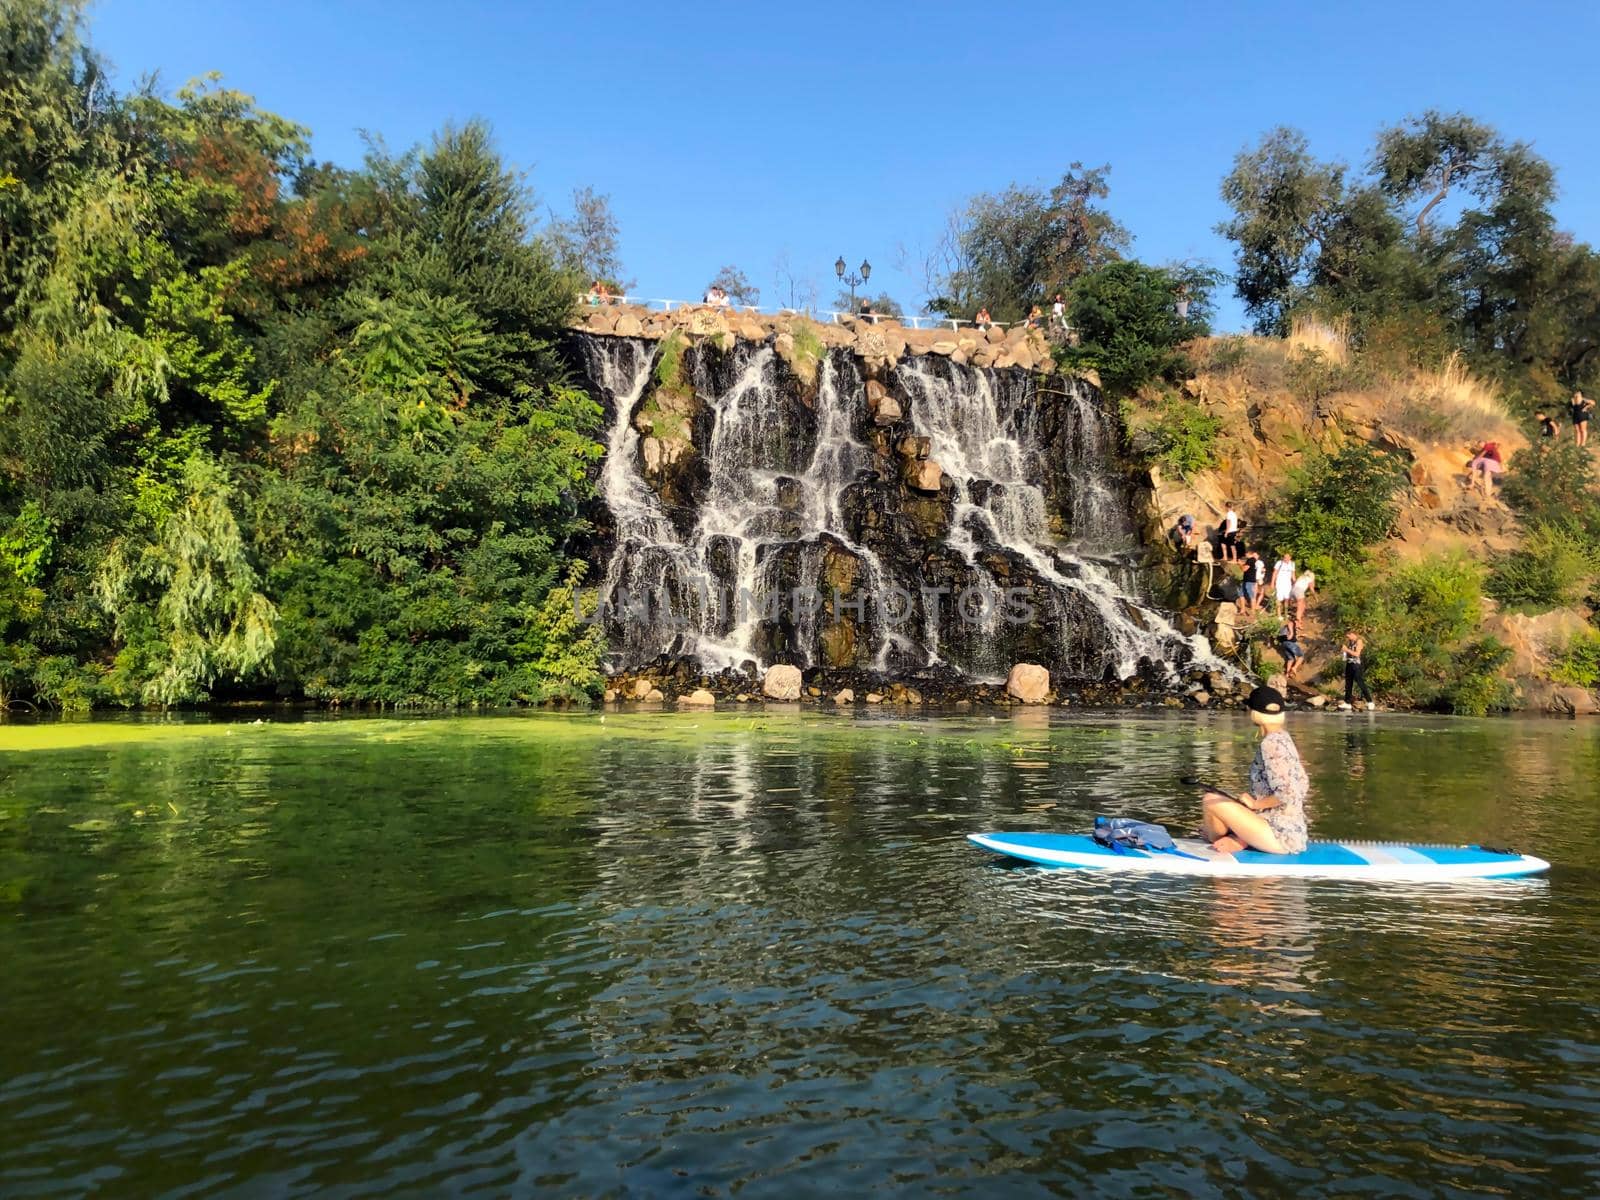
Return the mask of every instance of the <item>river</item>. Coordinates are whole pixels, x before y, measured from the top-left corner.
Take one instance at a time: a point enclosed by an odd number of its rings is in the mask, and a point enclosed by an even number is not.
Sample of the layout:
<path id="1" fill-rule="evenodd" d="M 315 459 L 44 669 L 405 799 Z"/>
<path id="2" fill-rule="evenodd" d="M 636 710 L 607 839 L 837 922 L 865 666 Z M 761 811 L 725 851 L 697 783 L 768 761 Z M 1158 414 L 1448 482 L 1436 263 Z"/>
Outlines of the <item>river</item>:
<path id="1" fill-rule="evenodd" d="M 1197 809 L 1180 775 L 1240 782 L 1253 749 L 1249 726 L 1233 714 L 1072 714 L 1046 710 L 908 719 L 880 710 L 864 715 L 743 712 L 238 723 L 119 721 L 0 727 L 0 1195 L 493 1196 L 1114 1195 L 1595 1195 L 1600 1186 L 1600 723 L 1314 715 L 1291 724 L 1313 778 L 1312 835 L 1511 844 L 1556 864 L 1544 879 L 1427 886 L 1257 880 L 1124 879 L 998 866 L 961 836 L 975 829 L 1083 829 L 1095 811 L 1134 811 L 1191 830 Z"/>

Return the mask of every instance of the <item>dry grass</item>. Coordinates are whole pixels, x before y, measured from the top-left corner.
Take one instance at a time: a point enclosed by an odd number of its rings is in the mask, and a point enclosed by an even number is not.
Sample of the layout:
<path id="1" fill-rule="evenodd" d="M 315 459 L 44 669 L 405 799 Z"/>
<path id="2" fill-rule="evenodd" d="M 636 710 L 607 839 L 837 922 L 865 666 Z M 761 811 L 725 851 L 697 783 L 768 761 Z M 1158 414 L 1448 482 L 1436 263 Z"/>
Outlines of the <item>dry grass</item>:
<path id="1" fill-rule="evenodd" d="M 1343 365 L 1348 361 L 1350 354 L 1348 323 L 1342 320 L 1326 321 L 1310 318 L 1295 318 L 1288 336 L 1285 340 L 1288 347 L 1293 350 L 1313 352 L 1320 355 L 1326 362 Z"/>
<path id="2" fill-rule="evenodd" d="M 1403 379 L 1395 380 L 1383 389 L 1387 399 L 1385 416 L 1407 435 L 1427 443 L 1482 438 L 1505 432 L 1512 426 L 1510 416 L 1500 398 L 1489 386 L 1466 370 L 1457 356 L 1451 355 L 1440 367 L 1430 370 L 1415 370 Z"/>

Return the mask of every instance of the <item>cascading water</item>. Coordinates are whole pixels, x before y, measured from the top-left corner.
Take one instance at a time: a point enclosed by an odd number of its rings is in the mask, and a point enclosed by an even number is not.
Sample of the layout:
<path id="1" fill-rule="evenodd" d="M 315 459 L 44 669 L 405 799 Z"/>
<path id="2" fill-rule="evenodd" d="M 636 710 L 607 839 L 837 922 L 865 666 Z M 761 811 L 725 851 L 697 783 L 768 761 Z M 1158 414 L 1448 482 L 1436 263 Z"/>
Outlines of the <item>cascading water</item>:
<path id="1" fill-rule="evenodd" d="M 1118 586 L 1117 556 L 1133 550 L 1130 515 L 1114 473 L 1115 428 L 1091 388 L 1072 382 L 1043 397 L 1027 372 L 969 368 L 935 356 L 906 359 L 885 380 L 905 412 L 887 428 L 875 423 L 860 362 L 842 350 L 823 356 L 814 381 L 802 381 L 770 344 L 736 343 L 724 352 L 704 343 L 686 352 L 694 411 L 675 420 L 664 441 L 651 413 L 657 348 L 639 339 L 580 336 L 591 382 L 613 414 L 600 488 L 614 521 L 613 545 L 600 588 L 615 669 L 641 666 L 663 655 L 697 659 L 704 671 L 781 661 L 905 674 L 939 664 L 977 678 L 996 678 L 1016 659 L 1044 662 L 1063 677 L 1092 680 L 1181 667 L 1206 654 L 1203 641 L 1186 639 Z M 942 482 L 902 481 L 902 466 L 919 452 L 943 469 Z"/>

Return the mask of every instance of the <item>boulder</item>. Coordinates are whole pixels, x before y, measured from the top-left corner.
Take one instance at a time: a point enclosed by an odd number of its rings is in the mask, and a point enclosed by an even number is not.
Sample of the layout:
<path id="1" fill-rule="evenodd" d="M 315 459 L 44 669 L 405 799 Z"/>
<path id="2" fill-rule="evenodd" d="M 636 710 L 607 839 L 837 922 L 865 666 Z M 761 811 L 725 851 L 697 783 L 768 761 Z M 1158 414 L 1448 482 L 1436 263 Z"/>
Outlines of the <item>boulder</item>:
<path id="1" fill-rule="evenodd" d="M 1199 706 L 1206 706 L 1210 703 L 1211 697 L 1210 693 L 1204 690 L 1198 690 L 1191 693 L 1191 699 Z"/>
<path id="2" fill-rule="evenodd" d="M 854 703 L 854 695 L 853 690 L 849 688 L 845 688 L 834 695 L 833 699 L 836 704 L 842 706 Z"/>
<path id="3" fill-rule="evenodd" d="M 1324 695 L 1319 694 L 1311 697 L 1307 702 L 1311 708 L 1320 710 L 1326 706 L 1328 702 L 1328 697 Z"/>
<path id="4" fill-rule="evenodd" d="M 931 441 L 928 437 L 922 436 L 909 435 L 899 440 L 896 449 L 901 457 L 911 460 L 927 460 L 931 452 Z"/>
<path id="5" fill-rule="evenodd" d="M 1582 688 L 1573 686 L 1555 688 L 1547 710 L 1553 713 L 1572 716 L 1584 716 L 1593 715 L 1600 711 L 1594 694 Z"/>
<path id="6" fill-rule="evenodd" d="M 879 704 L 883 702 L 883 697 L 880 693 L 870 692 L 864 697 L 867 704 Z"/>
<path id="7" fill-rule="evenodd" d="M 875 409 L 873 415 L 875 423 L 880 426 L 891 425 L 901 420 L 903 416 L 903 411 L 898 401 L 891 396 L 885 395 Z"/>
<path id="8" fill-rule="evenodd" d="M 735 332 L 739 338 L 751 342 L 763 342 L 768 334 L 766 330 L 754 317 L 745 317 L 738 322 L 735 328 Z"/>
<path id="9" fill-rule="evenodd" d="M 654 688 L 654 684 L 648 678 L 640 678 L 633 681 L 628 694 L 634 700 L 645 700 Z"/>
<path id="10" fill-rule="evenodd" d="M 693 691 L 686 695 L 679 698 L 678 703 L 680 707 L 688 706 L 697 707 L 712 707 L 716 704 L 715 696 L 707 689 L 701 688 Z"/>
<path id="11" fill-rule="evenodd" d="M 643 698 L 645 703 L 662 703 L 665 699 L 665 695 L 659 688 L 651 688 Z"/>
<path id="12" fill-rule="evenodd" d="M 946 356 L 954 354 L 959 347 L 955 340 L 947 338 L 932 341 L 927 350 L 932 353 Z"/>
<path id="13" fill-rule="evenodd" d="M 1011 668 L 1006 684 L 1006 693 L 1024 703 L 1036 704 L 1044 702 L 1050 691 L 1050 675 L 1048 669 L 1036 664 L 1018 663 Z"/>
<path id="14" fill-rule="evenodd" d="M 643 333 L 643 325 L 638 316 L 628 312 L 625 312 L 618 316 L 614 328 L 616 335 L 624 337 L 640 337 Z"/>
<path id="15" fill-rule="evenodd" d="M 610 333 L 614 331 L 618 318 L 617 312 L 601 309 L 589 315 L 585 323 L 585 327 L 588 331 L 598 333 Z"/>
<path id="16" fill-rule="evenodd" d="M 930 459 L 923 460 L 908 460 L 903 467 L 903 479 L 907 486 L 914 490 L 931 494 L 938 494 L 943 480 L 943 471 L 938 463 Z"/>
<path id="17" fill-rule="evenodd" d="M 618 694 L 616 690 L 612 688 L 607 688 L 603 690 L 602 699 L 603 703 L 612 703 L 617 700 Z"/>
<path id="18" fill-rule="evenodd" d="M 782 701 L 793 701 L 799 699 L 802 689 L 802 675 L 799 667 L 781 664 L 769 668 L 763 680 L 763 693 L 767 698 Z"/>

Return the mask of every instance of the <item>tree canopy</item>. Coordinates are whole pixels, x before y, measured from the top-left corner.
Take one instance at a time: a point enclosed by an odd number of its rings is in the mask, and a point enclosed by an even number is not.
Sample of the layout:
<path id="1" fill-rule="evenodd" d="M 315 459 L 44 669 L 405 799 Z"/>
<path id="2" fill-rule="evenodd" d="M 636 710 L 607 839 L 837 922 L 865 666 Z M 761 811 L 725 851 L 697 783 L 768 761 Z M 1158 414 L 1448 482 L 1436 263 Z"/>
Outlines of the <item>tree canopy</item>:
<path id="1" fill-rule="evenodd" d="M 377 146 L 356 171 L 310 161 L 308 132 L 212 77 L 165 96 L 149 88 L 117 96 L 82 39 L 80 7 L 57 0 L 7 0 L 0 13 L 0 449 L 0 699 L 72 708 L 94 703 L 173 704 L 244 693 L 396 704 L 508 703 L 579 694 L 596 686 L 598 645 L 564 608 L 575 569 L 568 553 L 597 455 L 598 406 L 565 385 L 552 338 L 574 303 L 576 280 L 563 230 L 551 241 L 532 228 L 532 198 L 480 122 L 442 129 L 427 147 L 393 157 Z M 593 236 L 583 253 L 606 252 Z"/>

